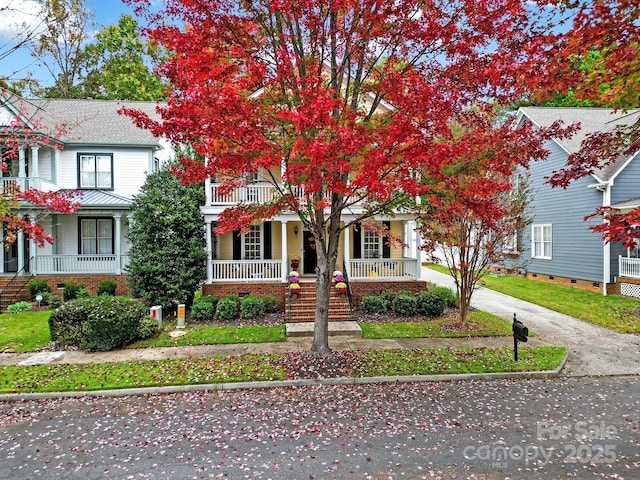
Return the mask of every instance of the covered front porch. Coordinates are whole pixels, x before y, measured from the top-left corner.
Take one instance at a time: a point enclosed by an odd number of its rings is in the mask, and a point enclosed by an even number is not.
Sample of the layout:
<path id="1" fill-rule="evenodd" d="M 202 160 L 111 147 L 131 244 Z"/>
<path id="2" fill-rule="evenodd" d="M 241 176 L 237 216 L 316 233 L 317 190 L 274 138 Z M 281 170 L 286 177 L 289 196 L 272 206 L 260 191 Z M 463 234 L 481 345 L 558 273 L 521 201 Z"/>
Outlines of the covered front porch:
<path id="1" fill-rule="evenodd" d="M 252 226 L 249 232 L 243 235 L 236 231 L 217 236 L 213 231 L 216 222 L 205 216 L 208 257 L 207 268 L 207 283 L 272 282 L 286 282 L 290 271 L 297 271 L 302 276 L 314 277 L 317 264 L 314 238 L 296 218 L 283 216 L 273 221 Z M 420 238 L 416 233 L 414 223 L 410 218 L 384 220 L 390 232 L 402 241 L 403 245 L 389 245 L 385 239 L 367 231 L 358 225 L 351 226 L 342 232 L 336 269 L 342 271 L 349 280 L 419 280 L 421 271 Z"/>

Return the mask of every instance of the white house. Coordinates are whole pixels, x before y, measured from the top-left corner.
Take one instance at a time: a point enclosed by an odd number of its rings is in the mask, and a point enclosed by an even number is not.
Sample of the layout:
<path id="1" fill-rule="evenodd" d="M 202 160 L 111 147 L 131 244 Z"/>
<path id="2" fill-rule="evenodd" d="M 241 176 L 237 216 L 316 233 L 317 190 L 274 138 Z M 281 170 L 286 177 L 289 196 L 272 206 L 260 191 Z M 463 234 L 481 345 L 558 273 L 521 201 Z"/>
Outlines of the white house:
<path id="1" fill-rule="evenodd" d="M 122 275 L 127 264 L 127 233 L 131 216 L 130 208 L 133 197 L 144 183 L 146 174 L 157 170 L 160 164 L 171 156 L 171 149 L 148 131 L 135 127 L 131 119 L 117 112 L 124 105 L 155 114 L 155 102 L 128 102 L 64 99 L 47 99 L 27 100 L 3 90 L 0 94 L 0 130 L 3 138 L 14 135 L 16 122 L 25 127 L 29 134 L 21 136 L 17 158 L 9 159 L 4 141 L 3 159 L 7 168 L 2 174 L 2 188 L 4 192 L 17 186 L 21 189 L 34 188 L 44 191 L 77 191 L 79 195 L 76 200 L 82 207 L 73 215 L 60 214 L 44 215 L 42 210 L 23 204 L 19 213 L 39 223 L 54 237 L 54 242 L 39 248 L 19 233 L 16 242 L 5 248 L 3 261 L 0 265 L 0 275 L 5 277 L 20 274 L 51 276 L 50 286 L 55 287 L 71 276 L 89 287 L 98 277 L 108 275 L 124 285 Z M 42 140 L 35 139 L 33 133 L 40 133 Z M 63 134 L 56 134 L 62 128 Z"/>

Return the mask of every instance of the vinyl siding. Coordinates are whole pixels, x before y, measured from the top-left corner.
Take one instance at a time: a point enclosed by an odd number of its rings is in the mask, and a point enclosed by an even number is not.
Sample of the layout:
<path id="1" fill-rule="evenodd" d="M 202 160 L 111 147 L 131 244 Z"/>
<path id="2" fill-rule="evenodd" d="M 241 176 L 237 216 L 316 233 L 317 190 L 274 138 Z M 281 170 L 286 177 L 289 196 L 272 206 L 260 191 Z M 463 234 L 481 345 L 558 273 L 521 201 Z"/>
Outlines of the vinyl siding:
<path id="1" fill-rule="evenodd" d="M 593 281 L 602 281 L 603 243 L 599 236 L 588 228 L 599 223 L 597 219 L 584 222 L 584 217 L 602 205 L 603 193 L 594 188 L 587 187 L 595 182 L 592 177 L 586 177 L 573 182 L 567 189 L 553 188 L 546 184 L 544 178 L 563 165 L 567 156 L 566 152 L 553 142 L 547 146 L 552 153 L 545 162 L 537 162 L 531 165 L 531 185 L 534 198 L 531 209 L 532 225 L 552 224 L 552 259 L 531 259 L 531 224 L 520 236 L 519 245 L 522 250 L 519 258 L 510 260 L 511 264 L 525 265 L 528 271 L 546 275 L 560 276 Z"/>

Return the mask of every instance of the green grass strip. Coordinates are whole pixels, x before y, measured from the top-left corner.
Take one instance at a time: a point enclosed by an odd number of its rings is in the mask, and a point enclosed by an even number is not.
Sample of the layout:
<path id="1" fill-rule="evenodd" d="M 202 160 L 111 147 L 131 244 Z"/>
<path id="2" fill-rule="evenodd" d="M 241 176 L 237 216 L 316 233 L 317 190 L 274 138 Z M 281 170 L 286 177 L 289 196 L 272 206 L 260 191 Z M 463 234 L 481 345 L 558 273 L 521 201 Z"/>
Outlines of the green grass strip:
<path id="1" fill-rule="evenodd" d="M 285 324 L 274 326 L 200 326 L 188 327 L 183 330 L 184 335 L 173 338 L 168 334 L 174 329 L 170 327 L 164 328 L 159 335 L 133 343 L 127 348 L 142 348 L 184 346 L 251 343 L 282 342 L 287 341 Z"/>
<path id="2" fill-rule="evenodd" d="M 476 311 L 469 314 L 466 323 L 474 328 L 469 330 L 452 330 L 444 327 L 448 324 L 456 323 L 458 319 L 442 318 L 421 322 L 377 323 L 359 323 L 363 333 L 363 338 L 368 339 L 399 338 L 446 338 L 467 337 L 512 336 L 512 328 L 511 323 L 489 313 Z"/>
<path id="3" fill-rule="evenodd" d="M 47 346 L 50 342 L 50 336 L 48 322 L 51 311 L 29 311 L 16 314 L 4 314 L 0 315 L 0 351 L 17 353 L 37 351 Z"/>
<path id="4" fill-rule="evenodd" d="M 233 382 L 287 380 L 288 354 L 250 354 L 237 356 L 216 356 L 203 359 L 198 358 L 75 365 L 59 364 L 24 366 L 13 365 L 0 367 L 0 393 L 16 393 L 86 391 L 143 387 Z M 512 349 L 505 347 L 368 351 L 354 351 L 356 359 L 350 366 L 353 377 L 466 373 L 485 373 L 552 370 L 558 366 L 565 353 L 565 349 L 561 347 L 533 347 L 525 346 L 520 349 L 520 361 L 514 362 Z"/>
<path id="5" fill-rule="evenodd" d="M 481 285 L 492 290 L 545 307 L 552 310 L 622 333 L 640 333 L 640 300 L 617 295 L 604 296 L 600 293 L 562 285 L 556 285 L 514 276 L 502 276 L 486 275 L 481 281 Z M 442 273 L 449 274 L 448 268 L 438 265 L 430 265 L 431 268 Z"/>

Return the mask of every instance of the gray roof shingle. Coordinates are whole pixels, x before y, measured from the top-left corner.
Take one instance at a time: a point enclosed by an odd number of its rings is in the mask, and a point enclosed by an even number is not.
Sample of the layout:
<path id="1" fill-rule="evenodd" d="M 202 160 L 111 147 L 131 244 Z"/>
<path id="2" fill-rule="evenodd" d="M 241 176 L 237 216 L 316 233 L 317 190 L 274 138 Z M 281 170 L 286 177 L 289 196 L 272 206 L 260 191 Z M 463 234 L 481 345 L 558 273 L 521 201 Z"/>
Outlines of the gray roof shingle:
<path id="1" fill-rule="evenodd" d="M 119 108 L 126 106 L 143 111 L 153 118 L 160 118 L 156 111 L 157 102 L 114 101 L 102 100 L 70 99 L 22 99 L 14 95 L 9 99 L 14 105 L 27 112 L 27 117 L 41 123 L 51 132 L 61 125 L 66 125 L 69 132 L 61 137 L 60 141 L 67 144 L 83 144 L 148 146 L 158 145 L 159 139 L 146 130 L 138 128 L 128 116 L 118 113 Z"/>
<path id="2" fill-rule="evenodd" d="M 580 128 L 572 138 L 555 141 L 571 154 L 579 151 L 582 141 L 590 134 L 598 132 L 612 132 L 617 126 L 634 124 L 640 120 L 640 110 L 636 109 L 626 112 L 616 111 L 612 109 L 579 107 L 572 108 L 556 107 L 523 107 L 519 111 L 540 127 L 547 127 L 560 119 L 566 125 L 580 123 Z M 615 175 L 629 157 L 620 157 L 616 162 L 597 170 L 594 174 L 601 180 L 608 180 Z"/>

